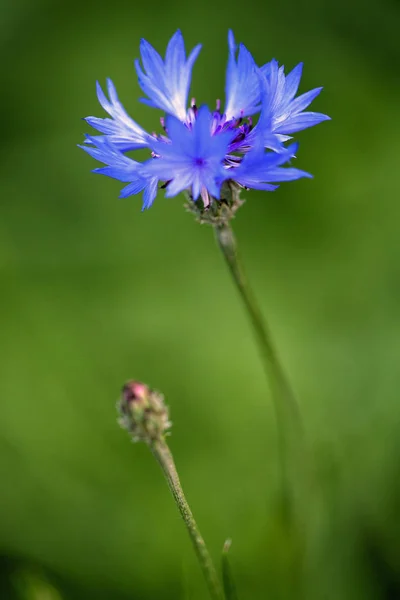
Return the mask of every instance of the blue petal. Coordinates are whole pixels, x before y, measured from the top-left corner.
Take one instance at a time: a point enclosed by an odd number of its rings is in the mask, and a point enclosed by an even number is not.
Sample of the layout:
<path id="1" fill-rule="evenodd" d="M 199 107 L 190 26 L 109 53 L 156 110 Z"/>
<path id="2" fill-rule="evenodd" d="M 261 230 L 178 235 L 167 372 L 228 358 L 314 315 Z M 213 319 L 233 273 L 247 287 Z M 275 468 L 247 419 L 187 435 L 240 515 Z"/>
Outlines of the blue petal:
<path id="1" fill-rule="evenodd" d="M 143 164 L 139 172 L 144 175 L 157 176 L 160 181 L 168 181 L 175 178 L 181 173 L 186 171 L 191 172 L 191 162 L 187 161 L 183 162 L 172 158 L 166 158 L 162 156 L 159 158 L 153 158 L 143 163 Z"/>
<path id="2" fill-rule="evenodd" d="M 248 141 L 252 146 L 257 145 L 257 140 L 262 139 L 264 147 L 279 153 L 284 150 L 281 137 L 276 135 L 274 131 L 274 94 L 270 92 L 270 83 L 259 69 L 258 74 L 262 91 L 262 110 L 258 121 L 256 125 L 251 131 L 248 136 Z M 269 64 L 273 67 L 274 60 Z M 277 79 L 278 72 L 276 69 L 276 81 Z"/>
<path id="3" fill-rule="evenodd" d="M 263 108 L 265 108 L 267 104 L 272 114 L 285 102 L 283 100 L 285 88 L 285 83 L 284 68 L 279 66 L 278 60 L 274 59 L 258 71 L 264 79 L 266 81 L 261 83 L 262 89 L 262 94 Z"/>
<path id="4" fill-rule="evenodd" d="M 107 166 L 105 167 L 97 168 L 92 171 L 97 174 L 101 174 L 123 182 L 131 182 L 137 175 L 137 167 L 133 165 L 131 169 L 127 168 L 111 166 Z"/>
<path id="5" fill-rule="evenodd" d="M 180 172 L 176 172 L 173 179 L 168 185 L 166 191 L 166 197 L 172 197 L 178 194 L 186 189 L 190 188 L 193 182 L 195 177 L 193 172 L 189 167 L 185 170 L 181 170 Z"/>
<path id="6" fill-rule="evenodd" d="M 200 156 L 203 158 L 217 158 L 217 160 L 222 160 L 226 155 L 228 146 L 237 134 L 235 130 L 230 130 L 213 135 L 211 133 L 212 116 L 207 106 L 205 105 L 199 108 L 194 128 L 195 132 L 196 142 L 195 146 L 196 150 L 196 156 Z"/>
<path id="7" fill-rule="evenodd" d="M 109 101 L 98 82 L 96 83 L 98 99 L 101 105 L 112 118 L 104 118 L 88 117 L 84 120 L 91 126 L 107 136 L 112 144 L 121 151 L 125 151 L 148 147 L 151 136 L 132 119 L 129 117 L 119 99 L 113 82 L 107 78 L 107 86 L 109 97 Z"/>
<path id="8" fill-rule="evenodd" d="M 305 93 L 293 100 L 290 104 L 291 109 L 291 113 L 298 113 L 304 110 L 308 107 L 315 98 L 319 95 L 323 88 L 320 87 Z"/>
<path id="9" fill-rule="evenodd" d="M 186 60 L 186 57 L 183 37 L 179 29 L 171 39 L 168 45 L 164 62 L 156 50 L 145 40 L 141 40 L 140 51 L 144 71 L 141 66 L 139 60 L 134 61 L 140 86 L 149 99 L 143 99 L 144 103 L 160 109 L 176 117 L 182 121 L 186 120 L 187 108 L 187 102 L 191 80 L 191 74 L 194 63 L 201 49 L 201 45 L 196 46 Z"/>
<path id="10" fill-rule="evenodd" d="M 268 170 L 268 174 L 267 178 L 269 182 L 282 182 L 287 181 L 296 180 L 300 178 L 314 178 L 311 174 L 302 170 L 295 168 L 288 167 L 288 168 L 277 167 L 275 168 L 271 168 Z"/>
<path id="11" fill-rule="evenodd" d="M 132 195 L 135 195 L 139 193 L 145 189 L 146 183 L 144 179 L 138 179 L 135 181 L 130 183 L 122 189 L 120 193 L 119 198 L 123 199 L 128 197 Z"/>
<path id="12" fill-rule="evenodd" d="M 156 197 L 158 189 L 158 180 L 155 176 L 149 180 L 147 185 L 144 191 L 143 198 L 143 202 L 142 211 L 151 207 Z"/>
<path id="13" fill-rule="evenodd" d="M 193 146 L 193 138 L 192 133 L 187 126 L 183 124 L 180 120 L 172 116 L 168 116 L 166 120 L 166 128 L 168 136 L 171 141 L 171 150 L 176 157 L 177 153 L 175 149 L 179 148 L 179 154 L 185 158 L 192 155 L 194 149 Z M 161 148 L 161 153 L 165 155 L 162 150 Z"/>
<path id="14" fill-rule="evenodd" d="M 302 74 L 303 67 L 303 63 L 299 63 L 286 77 L 285 90 L 285 94 L 287 102 L 290 102 L 295 96 L 298 90 Z"/>
<path id="15" fill-rule="evenodd" d="M 87 135 L 85 140 L 86 144 L 78 146 L 81 148 L 94 158 L 108 165 L 112 168 L 120 171 L 121 175 L 132 172 L 137 169 L 139 163 L 121 153 L 109 140 L 107 136 L 89 136 Z M 120 180 L 124 181 L 127 179 L 122 179 Z"/>
<path id="16" fill-rule="evenodd" d="M 143 208 L 148 208 L 153 202 L 157 192 L 158 177 L 150 175 L 144 175 L 140 172 L 141 164 L 126 156 L 114 146 L 107 137 L 97 136 L 87 136 L 87 141 L 89 145 L 80 145 L 81 148 L 94 158 L 107 165 L 104 167 L 94 169 L 94 173 L 102 174 L 129 184 L 121 191 L 120 198 L 124 198 L 144 190 L 144 201 Z"/>
<path id="17" fill-rule="evenodd" d="M 223 181 L 228 178 L 228 174 L 224 168 L 221 172 L 219 177 L 215 177 L 214 174 L 208 173 L 204 174 L 204 186 L 207 190 L 209 192 L 210 196 L 216 199 L 220 199 L 220 192 L 221 186 Z"/>
<path id="18" fill-rule="evenodd" d="M 304 112 L 293 116 L 289 118 L 284 122 L 276 127 L 275 131 L 278 133 L 284 132 L 285 134 L 289 134 L 297 132 L 318 124 L 324 121 L 330 120 L 330 117 L 321 113 L 311 112 Z"/>
<path id="19" fill-rule="evenodd" d="M 265 191 L 274 191 L 280 186 L 267 183 L 263 183 L 259 180 L 255 180 L 249 179 L 248 180 L 238 181 L 240 184 L 247 188 L 248 188 Z"/>
<path id="20" fill-rule="evenodd" d="M 264 152 L 262 139 L 260 139 L 249 153 L 244 158 L 239 167 L 230 169 L 230 178 L 246 187 L 271 191 L 277 187 L 270 183 L 294 180 L 303 177 L 310 177 L 309 173 L 293 168 L 281 168 L 280 165 L 285 163 L 292 159 L 298 147 L 297 143 L 291 146 L 283 152 L 279 154 L 272 152 Z"/>
<path id="21" fill-rule="evenodd" d="M 229 55 L 226 76 L 226 102 L 225 113 L 228 120 L 252 115 L 260 110 L 260 84 L 259 77 L 257 73 L 257 67 L 251 54 L 243 44 L 239 45 L 238 59 L 236 64 L 236 54 L 237 48 L 232 31 L 229 31 L 228 37 L 229 51 Z"/>
<path id="22" fill-rule="evenodd" d="M 296 66 L 286 78 L 284 74 L 284 68 L 279 66 L 276 60 L 273 60 L 259 70 L 262 88 L 262 109 L 259 121 L 254 129 L 262 131 L 264 137 L 265 147 L 272 149 L 279 152 L 279 145 L 287 139 L 288 135 L 317 124 L 325 120 L 329 120 L 329 116 L 311 112 L 302 112 L 321 93 L 322 87 L 316 88 L 303 94 L 297 98 L 294 98 L 298 88 L 302 71 L 302 63 Z"/>
<path id="23" fill-rule="evenodd" d="M 128 197 L 132 195 L 135 195 L 143 191 L 143 200 L 142 211 L 147 209 L 151 207 L 157 194 L 157 190 L 158 182 L 157 178 L 145 179 L 138 178 L 136 181 L 134 181 L 121 190 L 119 198 L 123 199 Z"/>

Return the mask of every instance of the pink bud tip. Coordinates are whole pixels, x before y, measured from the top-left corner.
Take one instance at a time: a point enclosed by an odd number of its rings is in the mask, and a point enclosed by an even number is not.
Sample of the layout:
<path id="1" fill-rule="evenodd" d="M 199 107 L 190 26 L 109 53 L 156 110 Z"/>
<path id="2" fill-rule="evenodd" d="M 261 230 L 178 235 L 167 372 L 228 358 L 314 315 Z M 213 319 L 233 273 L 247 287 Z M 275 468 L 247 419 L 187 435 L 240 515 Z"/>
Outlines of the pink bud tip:
<path id="1" fill-rule="evenodd" d="M 134 381 L 128 381 L 124 386 L 122 392 L 126 402 L 133 402 L 143 400 L 148 396 L 149 392 L 149 388 L 144 384 L 140 382 Z"/>

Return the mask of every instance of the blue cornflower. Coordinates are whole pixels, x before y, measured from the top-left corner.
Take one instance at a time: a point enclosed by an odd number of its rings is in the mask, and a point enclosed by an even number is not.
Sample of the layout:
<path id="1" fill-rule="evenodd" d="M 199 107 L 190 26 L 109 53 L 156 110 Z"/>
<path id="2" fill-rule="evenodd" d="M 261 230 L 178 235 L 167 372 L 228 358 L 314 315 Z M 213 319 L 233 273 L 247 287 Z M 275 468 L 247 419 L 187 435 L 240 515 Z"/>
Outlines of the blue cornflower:
<path id="1" fill-rule="evenodd" d="M 192 68 L 202 46 L 197 45 L 187 58 L 182 34 L 178 30 L 169 42 L 164 60 L 147 41 L 142 40 L 140 46 L 142 66 L 139 61 L 135 62 L 139 83 L 147 98 L 141 100 L 167 114 L 160 119 L 164 131 L 160 134 L 149 134 L 128 115 L 121 103 L 111 80 L 107 80 L 108 98 L 97 83 L 98 101 L 110 117 L 104 118 L 89 117 L 85 120 L 103 135 L 87 136 L 81 148 L 106 166 L 93 170 L 129 184 L 122 190 L 120 198 L 144 191 L 143 209 L 150 207 L 155 199 L 159 182 L 166 190 L 166 196 L 171 197 L 187 189 L 194 201 L 201 195 L 204 208 L 219 197 L 223 182 L 229 180 L 243 187 L 273 191 L 277 182 L 293 180 L 310 175 L 295 168 L 281 168 L 293 158 L 298 146 L 283 147 L 291 134 L 330 118 L 319 113 L 303 112 L 323 88 L 318 88 L 295 99 L 301 76 L 301 64 L 285 77 L 283 68 L 274 60 L 259 68 L 247 48 L 241 43 L 237 48 L 232 31 L 228 35 L 229 55 L 226 77 L 226 103 L 224 111 L 220 111 L 220 101 L 212 113 L 206 105 L 198 108 L 194 101 L 187 107 Z M 148 148 L 150 158 L 142 162 L 135 161 L 124 153 L 141 148 Z M 253 126 L 252 115 L 261 112 L 257 124 Z"/>

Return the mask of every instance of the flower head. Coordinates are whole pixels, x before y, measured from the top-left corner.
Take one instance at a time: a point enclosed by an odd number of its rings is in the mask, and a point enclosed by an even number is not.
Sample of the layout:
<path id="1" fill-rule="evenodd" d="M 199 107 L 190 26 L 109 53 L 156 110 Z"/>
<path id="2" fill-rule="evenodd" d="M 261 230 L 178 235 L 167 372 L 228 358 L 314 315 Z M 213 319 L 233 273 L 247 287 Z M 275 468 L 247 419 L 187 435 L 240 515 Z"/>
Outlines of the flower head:
<path id="1" fill-rule="evenodd" d="M 157 391 L 149 388 L 146 384 L 136 381 L 128 381 L 122 388 L 121 396 L 117 404 L 117 408 L 119 413 L 119 422 L 122 427 L 130 432 L 133 441 L 143 441 L 151 445 L 153 442 L 162 440 L 168 434 L 172 424 L 169 419 L 169 413 L 168 408 L 165 403 L 163 395 Z"/>
<path id="2" fill-rule="evenodd" d="M 97 83 L 98 101 L 109 116 L 105 118 L 89 117 L 85 120 L 102 135 L 87 136 L 81 148 L 106 166 L 93 170 L 126 183 L 121 193 L 122 198 L 143 191 L 143 209 L 150 207 L 155 199 L 159 181 L 166 190 L 167 198 L 186 190 L 195 202 L 201 196 L 204 209 L 220 198 L 221 185 L 225 182 L 248 188 L 274 191 L 276 183 L 310 176 L 305 172 L 292 167 L 286 168 L 281 167 L 294 158 L 297 144 L 286 148 L 284 144 L 292 134 L 329 118 L 323 114 L 303 111 L 323 88 L 317 88 L 296 98 L 303 65 L 298 65 L 286 76 L 275 59 L 259 68 L 244 44 L 236 45 L 232 31 L 228 36 L 229 54 L 226 78 L 226 105 L 222 113 L 219 100 L 213 112 L 206 106 L 197 107 L 194 100 L 187 106 L 192 67 L 202 47 L 198 44 L 186 58 L 183 36 L 178 30 L 168 44 L 165 59 L 145 40 L 140 41 L 141 61 L 135 63 L 140 86 L 148 97 L 142 101 L 165 112 L 167 118 L 161 117 L 162 132 L 149 134 L 128 115 L 118 98 L 116 90 L 111 80 L 107 80 L 108 98 Z M 150 158 L 141 163 L 127 156 L 126 152 L 147 147 Z M 258 122 L 254 125 L 251 116 L 259 112 Z"/>

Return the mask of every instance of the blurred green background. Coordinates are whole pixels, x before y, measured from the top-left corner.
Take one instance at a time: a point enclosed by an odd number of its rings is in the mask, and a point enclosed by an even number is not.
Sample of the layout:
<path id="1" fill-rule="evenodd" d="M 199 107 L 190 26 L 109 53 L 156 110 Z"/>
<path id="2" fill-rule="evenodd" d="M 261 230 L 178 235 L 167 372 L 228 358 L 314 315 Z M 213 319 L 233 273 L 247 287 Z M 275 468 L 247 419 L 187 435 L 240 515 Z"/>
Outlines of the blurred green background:
<path id="1" fill-rule="evenodd" d="M 289 68 L 304 60 L 302 91 L 324 84 L 325 90 L 312 107 L 334 119 L 298 136 L 301 144 L 297 166 L 312 172 L 316 178 L 286 184 L 273 194 L 251 192 L 234 225 L 247 270 L 270 324 L 300 401 L 322 496 L 322 507 L 315 515 L 314 549 L 307 570 L 307 600 L 384 600 L 400 598 L 400 417 L 399 394 L 400 383 L 399 108 L 399 4 L 393 0 L 327 0 L 212 3 L 64 0 L 0 0 L 2 138 L 0 172 L 1 215 L 0 220 L 0 598 L 7 600 L 201 600 L 208 596 L 187 535 L 157 466 L 145 446 L 132 444 L 116 423 L 115 403 L 124 380 L 136 377 L 165 392 L 174 423 L 171 445 L 189 501 L 216 559 L 226 537 L 233 537 L 231 560 L 241 600 L 289 599 L 284 544 L 276 518 L 279 486 L 276 426 L 268 390 L 249 327 L 209 228 L 199 226 L 183 208 L 183 198 L 164 199 L 161 192 L 152 210 L 141 213 L 141 198 L 117 199 L 120 183 L 89 173 L 97 164 L 76 147 L 89 129 L 80 117 L 103 114 L 95 96 L 95 82 L 111 76 L 129 113 L 151 132 L 158 127 L 158 113 L 136 102 L 140 93 L 132 64 L 143 36 L 163 52 L 172 32 L 181 27 L 188 48 L 201 41 L 205 44 L 194 70 L 192 93 L 201 104 L 223 96 L 229 26 L 261 64 L 275 57 Z"/>

